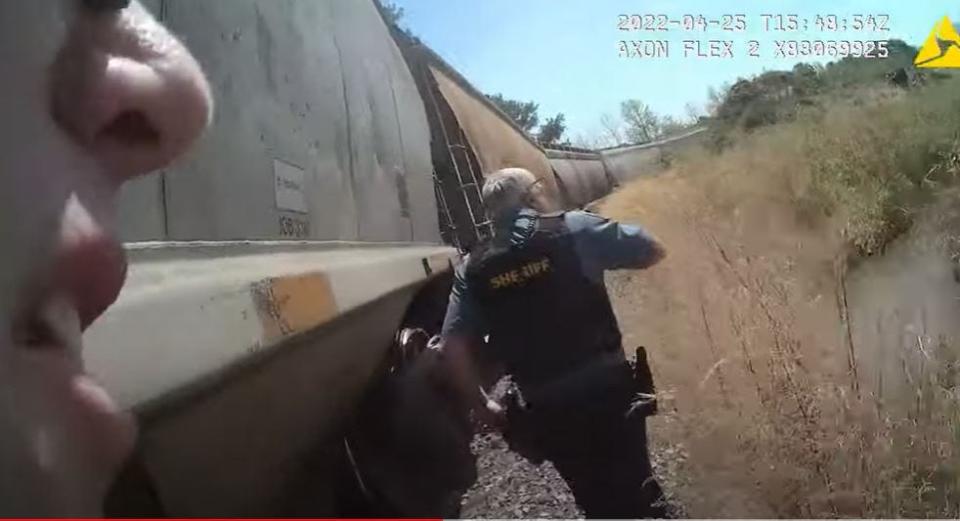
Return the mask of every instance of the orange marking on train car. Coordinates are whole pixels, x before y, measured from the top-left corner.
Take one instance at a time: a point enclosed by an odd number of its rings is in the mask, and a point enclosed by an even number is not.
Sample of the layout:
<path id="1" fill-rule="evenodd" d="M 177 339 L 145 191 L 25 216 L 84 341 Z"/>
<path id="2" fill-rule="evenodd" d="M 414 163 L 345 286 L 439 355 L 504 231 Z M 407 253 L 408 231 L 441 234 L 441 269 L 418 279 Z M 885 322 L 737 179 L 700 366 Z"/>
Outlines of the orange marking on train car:
<path id="1" fill-rule="evenodd" d="M 329 321 L 338 314 L 338 308 L 328 276 L 323 273 L 310 274 L 268 279 L 256 285 L 253 291 L 263 330 L 263 341 L 269 342 L 309 330 Z"/>

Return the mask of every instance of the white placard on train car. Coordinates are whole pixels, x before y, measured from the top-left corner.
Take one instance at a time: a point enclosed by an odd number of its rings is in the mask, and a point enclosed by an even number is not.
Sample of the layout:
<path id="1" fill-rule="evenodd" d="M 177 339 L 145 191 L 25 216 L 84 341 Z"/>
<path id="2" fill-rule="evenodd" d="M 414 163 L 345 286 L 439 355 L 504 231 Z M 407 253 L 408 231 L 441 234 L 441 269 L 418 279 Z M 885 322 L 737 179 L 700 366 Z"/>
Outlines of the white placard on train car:
<path id="1" fill-rule="evenodd" d="M 305 174 L 303 169 L 280 160 L 275 159 L 274 164 L 276 205 L 278 209 L 302 213 L 308 213 L 305 191 Z"/>

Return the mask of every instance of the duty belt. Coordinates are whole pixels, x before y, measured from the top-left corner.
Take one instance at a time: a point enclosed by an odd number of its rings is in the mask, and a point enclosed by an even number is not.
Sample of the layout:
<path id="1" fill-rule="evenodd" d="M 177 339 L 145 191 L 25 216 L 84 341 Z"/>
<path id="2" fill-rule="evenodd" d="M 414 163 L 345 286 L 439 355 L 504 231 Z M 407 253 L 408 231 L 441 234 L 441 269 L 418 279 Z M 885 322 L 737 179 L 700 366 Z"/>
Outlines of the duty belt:
<path id="1" fill-rule="evenodd" d="M 590 396 L 603 396 L 605 385 L 617 389 L 617 394 L 624 391 L 632 393 L 631 404 L 623 413 L 629 417 L 640 418 L 657 414 L 657 406 L 654 386 L 644 347 L 638 347 L 636 354 L 636 362 L 629 365 L 621 351 L 600 355 L 581 368 L 537 386 L 526 386 L 519 388 L 515 385 L 508 391 L 504 401 L 508 419 L 504 436 L 511 449 L 537 465 L 545 459 L 540 451 L 541 440 L 537 437 L 544 435 L 537 425 L 543 418 L 544 409 L 563 411 L 568 403 L 576 407 L 590 406 Z"/>
<path id="2" fill-rule="evenodd" d="M 519 389 L 512 389 L 508 396 L 508 401 L 512 401 L 514 406 L 525 409 L 528 404 L 545 404 L 563 402 L 570 400 L 576 401 L 577 397 L 588 395 L 599 386 L 620 384 L 626 382 L 616 382 L 617 377 L 625 379 L 632 377 L 631 389 L 636 395 L 637 406 L 633 412 L 646 416 L 655 415 L 657 410 L 654 384 L 645 349 L 642 345 L 636 349 L 636 362 L 628 363 L 621 349 L 600 354 L 581 367 L 539 384 L 527 385 L 521 384 Z M 625 370 L 630 366 L 630 372 Z"/>

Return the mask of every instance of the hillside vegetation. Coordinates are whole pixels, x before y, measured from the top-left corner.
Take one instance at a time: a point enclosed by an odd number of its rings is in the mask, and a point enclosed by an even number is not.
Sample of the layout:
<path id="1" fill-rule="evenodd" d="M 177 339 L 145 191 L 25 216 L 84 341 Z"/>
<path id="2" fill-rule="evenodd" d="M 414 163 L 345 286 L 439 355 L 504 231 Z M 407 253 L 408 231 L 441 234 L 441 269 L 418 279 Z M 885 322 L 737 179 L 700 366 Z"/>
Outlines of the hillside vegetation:
<path id="1" fill-rule="evenodd" d="M 954 339 L 923 336 L 890 339 L 902 359 L 899 393 L 889 394 L 862 367 L 870 347 L 853 345 L 846 281 L 848 273 L 910 237 L 923 239 L 933 254 L 955 258 L 960 250 L 960 194 L 955 186 L 960 170 L 960 80 L 948 74 L 919 75 L 909 65 L 916 51 L 903 44 L 886 60 L 844 60 L 824 67 L 804 66 L 739 81 L 717 97 L 711 122 L 714 138 L 707 145 L 678 153 L 666 175 L 629 184 L 607 200 L 601 210 L 621 220 L 641 222 L 665 242 L 671 254 L 665 263 L 647 272 L 615 274 L 610 281 L 627 345 L 649 345 L 666 413 L 653 421 L 654 440 L 679 458 L 687 480 L 679 494 L 692 515 L 704 517 L 804 516 L 954 517 L 960 514 L 960 348 Z"/>
<path id="2" fill-rule="evenodd" d="M 789 186 L 790 201 L 802 215 L 831 217 L 842 223 L 839 230 L 859 255 L 874 255 L 911 226 L 918 208 L 929 201 L 930 195 L 955 180 L 960 171 L 960 81 L 945 73 L 919 73 L 911 65 L 916 49 L 894 39 L 888 60 L 849 58 L 823 66 L 799 64 L 790 71 L 774 71 L 734 83 L 718 101 L 712 123 L 712 150 L 692 151 L 682 169 L 697 171 L 712 163 L 728 168 L 758 168 L 749 163 L 767 156 L 778 164 L 765 165 L 769 174 Z"/>

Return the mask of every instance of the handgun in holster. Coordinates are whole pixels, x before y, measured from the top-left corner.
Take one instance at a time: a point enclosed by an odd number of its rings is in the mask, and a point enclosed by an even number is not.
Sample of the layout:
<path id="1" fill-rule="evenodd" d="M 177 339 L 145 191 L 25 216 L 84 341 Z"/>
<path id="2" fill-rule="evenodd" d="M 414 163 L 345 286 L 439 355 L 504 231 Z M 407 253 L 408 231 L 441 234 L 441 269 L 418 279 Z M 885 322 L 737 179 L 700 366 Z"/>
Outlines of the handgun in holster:
<path id="1" fill-rule="evenodd" d="M 633 369 L 636 393 L 636 405 L 633 410 L 635 414 L 646 416 L 652 416 L 658 414 L 658 407 L 655 386 L 650 366 L 647 357 L 646 351 L 644 346 L 638 346 L 635 351 L 635 359 L 631 364 Z"/>

